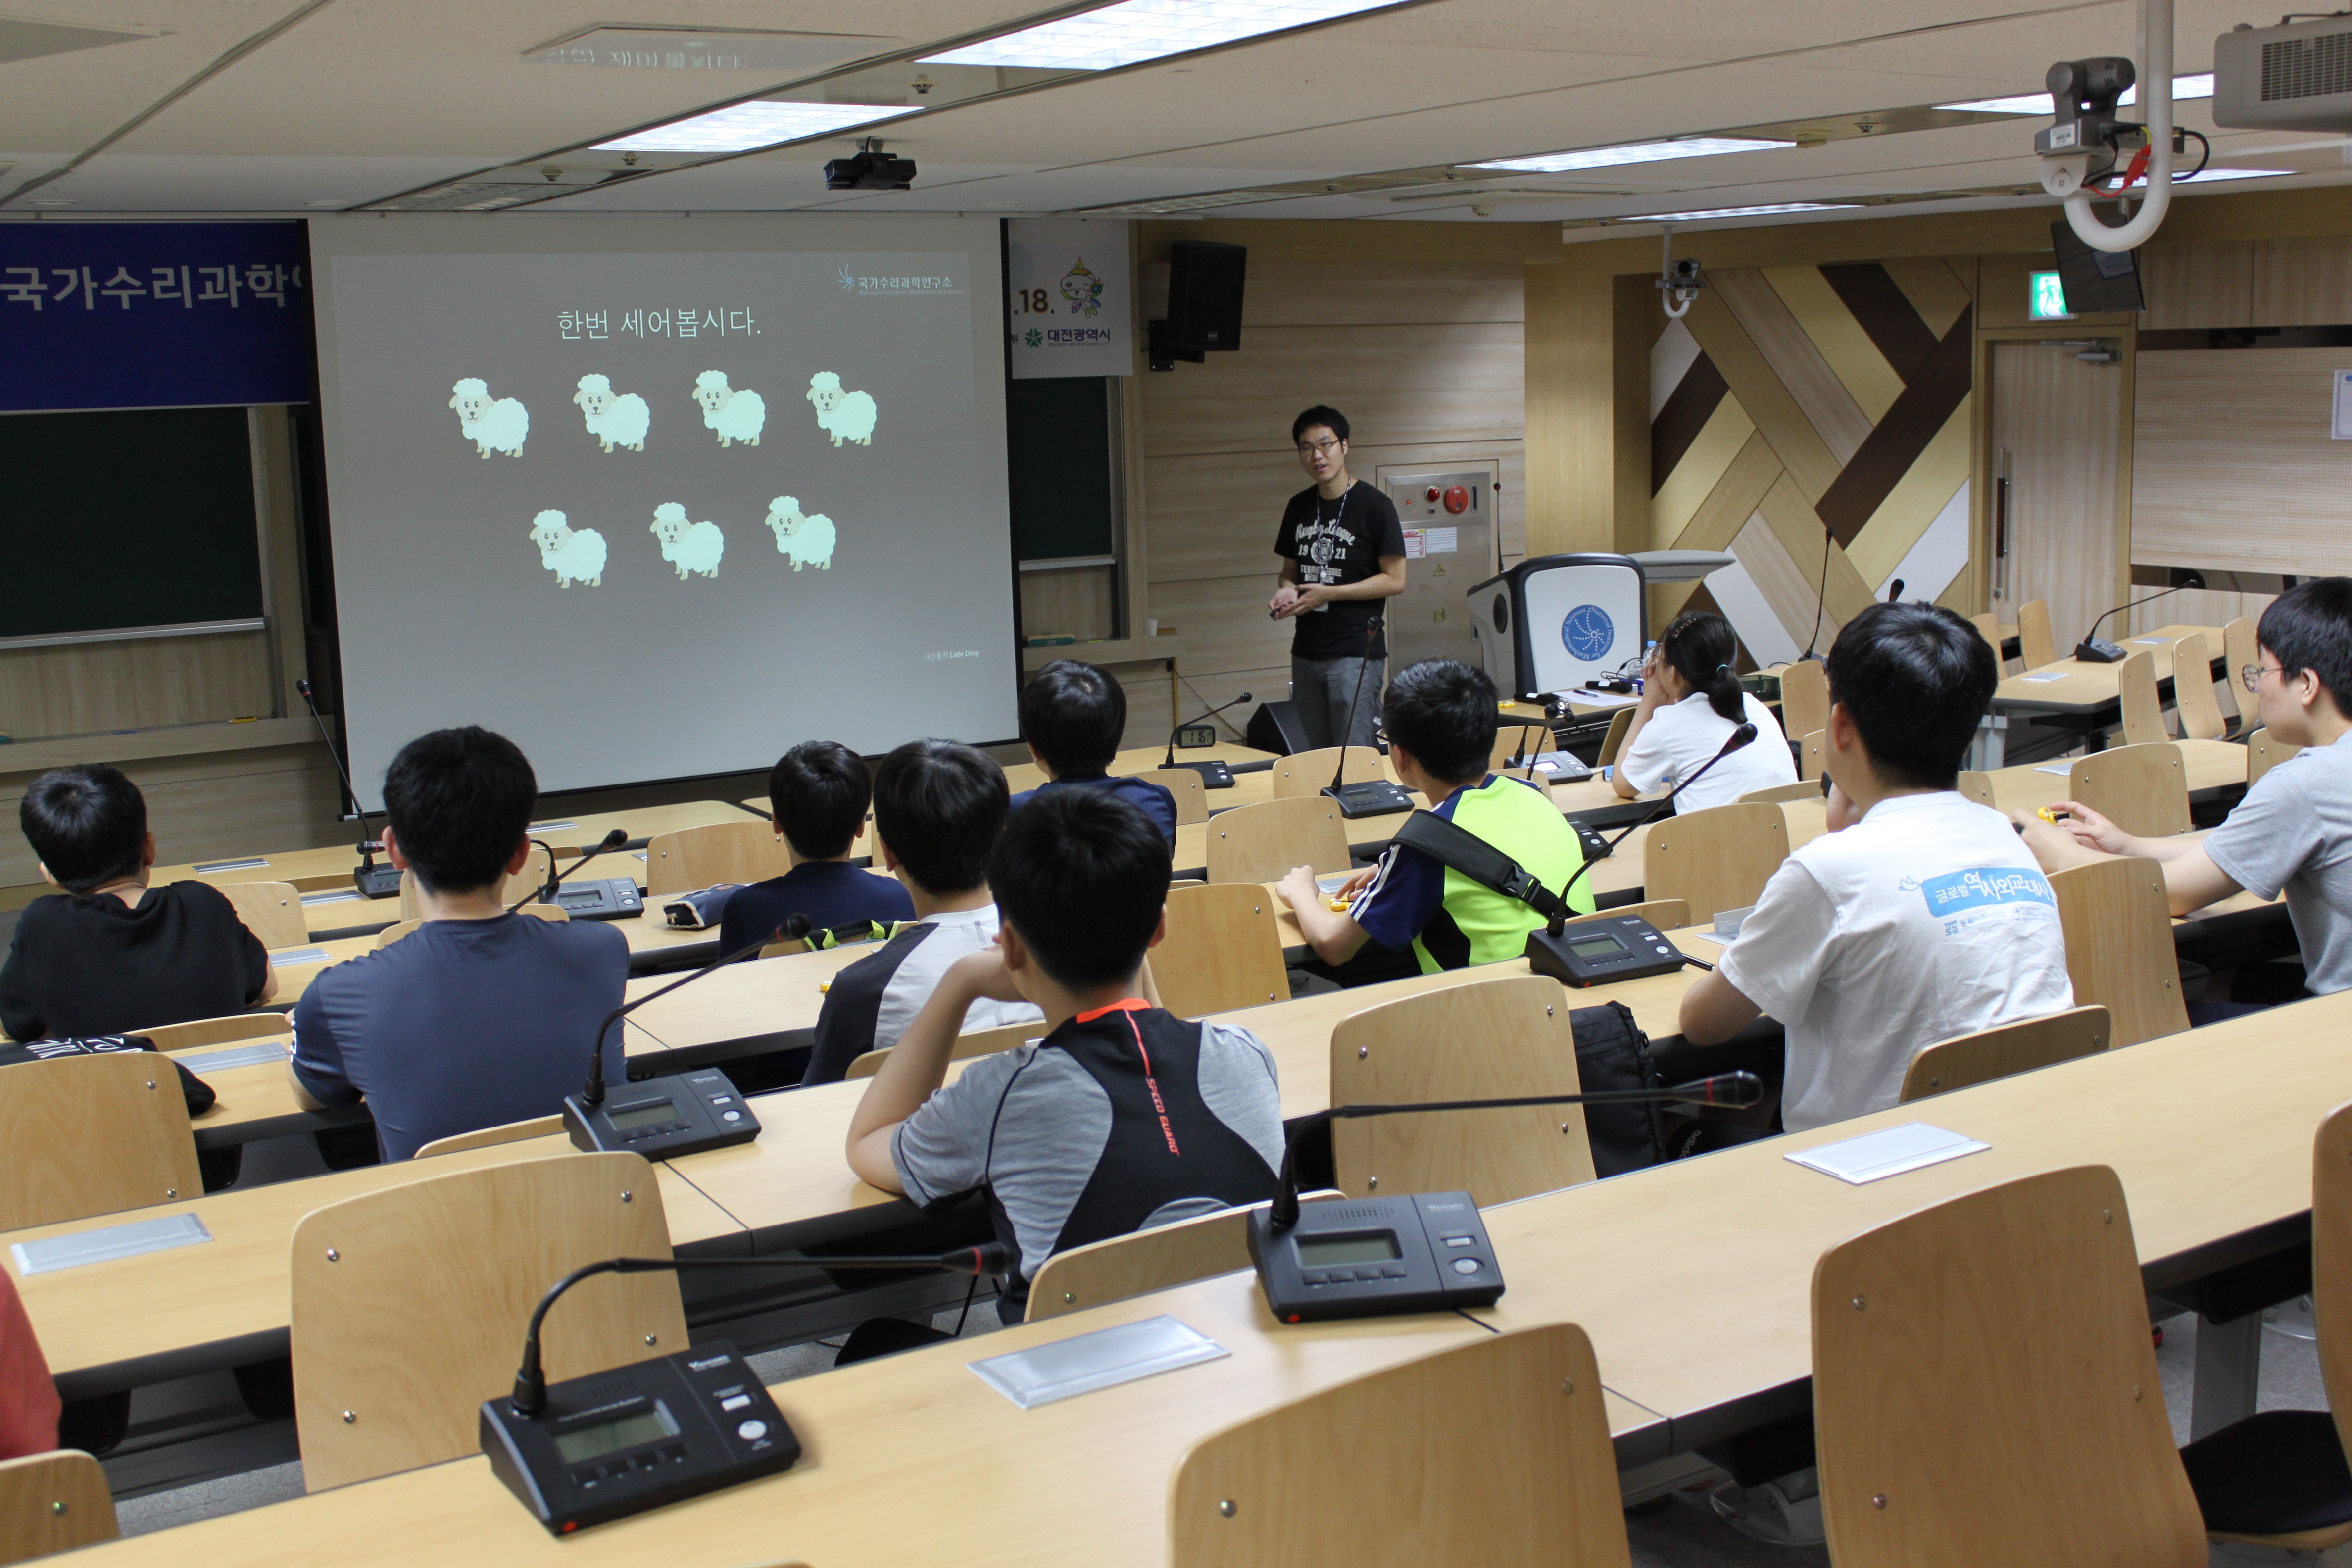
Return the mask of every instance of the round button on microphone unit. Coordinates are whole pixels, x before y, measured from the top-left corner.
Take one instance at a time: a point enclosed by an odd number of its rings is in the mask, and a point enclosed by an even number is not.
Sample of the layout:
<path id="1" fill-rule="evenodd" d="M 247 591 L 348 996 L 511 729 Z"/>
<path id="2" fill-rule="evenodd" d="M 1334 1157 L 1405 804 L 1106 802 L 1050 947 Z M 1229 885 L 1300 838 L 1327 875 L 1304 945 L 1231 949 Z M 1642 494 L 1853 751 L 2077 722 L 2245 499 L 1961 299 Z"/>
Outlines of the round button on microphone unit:
<path id="1" fill-rule="evenodd" d="M 1466 1275 L 1477 1272 L 1483 1265 L 1478 1258 L 1465 1257 L 1454 1259 L 1451 1266 L 1457 1274 Z"/>
<path id="2" fill-rule="evenodd" d="M 746 1441 L 756 1441 L 767 1436 L 770 1427 L 763 1420 L 751 1419 L 740 1423 L 736 1431 L 740 1438 Z"/>

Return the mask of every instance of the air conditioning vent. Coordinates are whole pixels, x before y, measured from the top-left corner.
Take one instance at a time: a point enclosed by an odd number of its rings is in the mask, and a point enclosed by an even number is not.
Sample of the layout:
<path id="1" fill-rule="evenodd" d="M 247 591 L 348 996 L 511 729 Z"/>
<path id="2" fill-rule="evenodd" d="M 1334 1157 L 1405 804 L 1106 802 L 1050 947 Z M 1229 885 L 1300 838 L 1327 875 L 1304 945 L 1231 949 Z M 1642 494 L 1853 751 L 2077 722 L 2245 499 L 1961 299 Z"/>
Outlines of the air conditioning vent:
<path id="1" fill-rule="evenodd" d="M 2339 17 L 2267 28 L 2239 27 L 2218 37 L 2215 46 L 2214 122 L 2222 128 L 2344 133 L 2352 131 L 2352 20 Z"/>

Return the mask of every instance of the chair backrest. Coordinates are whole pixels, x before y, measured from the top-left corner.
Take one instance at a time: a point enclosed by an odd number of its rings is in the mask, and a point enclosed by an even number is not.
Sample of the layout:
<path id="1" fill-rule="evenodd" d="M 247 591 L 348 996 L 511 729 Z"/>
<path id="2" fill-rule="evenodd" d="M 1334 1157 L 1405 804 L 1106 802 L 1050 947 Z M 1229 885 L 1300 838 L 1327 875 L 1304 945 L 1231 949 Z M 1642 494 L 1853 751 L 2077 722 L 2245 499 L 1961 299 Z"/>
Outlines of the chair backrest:
<path id="1" fill-rule="evenodd" d="M 421 917 L 401 920 L 384 927 L 376 933 L 373 940 L 373 948 L 380 950 L 394 944 L 415 931 L 426 922 Z"/>
<path id="2" fill-rule="evenodd" d="M 298 1426 L 307 1490 L 313 1491 L 478 1452 L 478 1405 L 510 1387 L 528 1316 L 546 1290 L 572 1269 L 593 1260 L 621 1256 L 668 1258 L 670 1242 L 656 1173 L 639 1155 L 571 1153 L 449 1173 L 354 1197 L 311 1211 L 296 1228 L 291 1244 L 291 1342 Z M 544 1341 L 549 1382 L 573 1378 L 685 1347 L 688 1342 L 675 1275 L 650 1273 L 590 1279 L 567 1294 L 547 1318 Z"/>
<path id="3" fill-rule="evenodd" d="M 1683 900 L 1696 921 L 1706 921 L 1721 911 L 1755 905 L 1766 882 L 1787 858 L 1789 847 L 1786 816 L 1778 805 L 1734 803 L 1675 816 L 1651 826 L 1643 835 L 1643 892 L 1650 898 Z"/>
<path id="4" fill-rule="evenodd" d="M 2210 668 L 2211 657 L 2204 633 L 2193 632 L 2181 637 L 2173 647 L 2175 704 L 2182 739 L 2220 739 L 2226 731 Z"/>
<path id="5" fill-rule="evenodd" d="M 1577 1093 L 1580 1087 L 1568 1001 L 1555 980 L 1517 973 L 1410 995 L 1350 1015 L 1334 1026 L 1329 1046 L 1331 1104 L 1401 1103 Z M 1481 1206 L 1589 1182 L 1595 1173 L 1580 1107 L 1557 1106 L 1339 1121 L 1331 1124 L 1337 1185 L 1349 1194 L 1469 1190 Z"/>
<path id="6" fill-rule="evenodd" d="M 2272 768 L 2298 753 L 2302 748 L 2269 738 L 2266 727 L 2257 726 L 2246 737 L 2248 784 L 2249 788 Z"/>
<path id="7" fill-rule="evenodd" d="M 197 1198 L 203 1188 L 184 1100 L 171 1062 L 150 1052 L 122 1052 L 61 1058 L 0 1067 L 0 1230 L 11 1230 Z"/>
<path id="8" fill-rule="evenodd" d="M 2352 1416 L 2352 1235 L 2347 1232 L 2352 1226 L 2352 1103 L 2335 1108 L 2322 1121 L 2315 1136 L 2312 1225 L 2314 1291 L 2313 1300 L 2323 1377 L 2330 1407 Z"/>
<path id="9" fill-rule="evenodd" d="M 2057 662 L 2059 658 L 2053 637 L 2049 607 L 2046 601 L 2037 599 L 2021 604 L 2018 608 L 2018 627 L 2021 662 L 2025 669 L 2031 670 Z"/>
<path id="10" fill-rule="evenodd" d="M 173 1051 L 289 1034 L 292 1026 L 287 1015 L 281 1012 L 261 1011 L 142 1028 L 134 1032 L 152 1042 L 157 1051 Z"/>
<path id="11" fill-rule="evenodd" d="M 1969 617 L 1971 624 L 1993 652 L 1997 670 L 2002 669 L 2005 662 L 2001 649 L 2003 638 L 1998 616 L 1990 612 Z"/>
<path id="12" fill-rule="evenodd" d="M 1507 722 L 1498 726 L 1496 741 L 1490 754 L 1490 768 L 1498 771 L 1514 763 L 1523 767 L 1530 756 L 1543 751 L 1554 749 L 1555 737 L 1548 725 L 1538 722 Z"/>
<path id="13" fill-rule="evenodd" d="M 1150 769 L 1134 776 L 1157 784 L 1169 790 L 1174 801 L 1177 824 L 1182 826 L 1206 821 L 1209 815 L 1204 782 L 1201 773 L 1190 768 Z"/>
<path id="14" fill-rule="evenodd" d="M 529 895 L 534 897 L 554 873 L 555 860 L 550 849 L 533 844 L 522 868 L 506 878 L 499 899 L 502 905 L 510 905 Z"/>
<path id="15" fill-rule="evenodd" d="M 1206 870 L 1210 883 L 1259 883 L 1276 881 L 1298 864 L 1309 865 L 1319 874 L 1349 869 L 1349 843 L 1344 823 L 1335 802 L 1318 795 L 1263 802 L 1222 811 L 1206 825 Z"/>
<path id="16" fill-rule="evenodd" d="M 1026 1317 L 1033 1321 L 1252 1267 L 1247 1237 L 1251 1214 L 1264 1204 L 1222 1210 L 1116 1237 L 1052 1255 L 1033 1280 Z"/>
<path id="17" fill-rule="evenodd" d="M 419 1148 L 412 1157 L 421 1159 L 558 1134 L 563 1130 L 561 1113 L 483 1128 L 435 1140 Z"/>
<path id="18" fill-rule="evenodd" d="M 1738 797 L 1739 803 L 1774 805 L 1824 798 L 1816 776 L 1812 779 L 1801 779 L 1793 783 L 1750 791 Z"/>
<path id="19" fill-rule="evenodd" d="M 304 946 L 310 940 L 305 910 L 298 889 L 287 882 L 246 882 L 222 885 L 217 889 L 231 902 L 242 921 L 265 948 L 273 950 Z"/>
<path id="20" fill-rule="evenodd" d="M 65 1449 L 20 1457 L 0 1463 L 0 1563 L 12 1563 L 118 1538 L 119 1527 L 108 1479 L 97 1458 L 80 1449 Z"/>
<path id="21" fill-rule="evenodd" d="M 1332 747 L 1282 756 L 1273 764 L 1271 795 L 1276 800 L 1315 795 L 1330 785 L 1341 761 L 1341 748 Z M 1343 783 L 1376 781 L 1391 777 L 1381 753 L 1370 746 L 1347 746 Z"/>
<path id="22" fill-rule="evenodd" d="M 2131 746 L 2169 741 L 2172 737 L 2165 722 L 2157 687 L 2153 651 L 2144 650 L 2129 655 L 2117 667 L 2121 727 L 2124 742 Z"/>
<path id="23" fill-rule="evenodd" d="M 2186 832 L 2191 826 L 2188 789 L 2180 748 L 2168 742 L 2109 748 L 2073 761 L 2069 773 L 2069 797 L 2105 816 L 2128 833 L 2139 837 L 2168 837 Z"/>
<path id="24" fill-rule="evenodd" d="M 2242 669 L 2259 663 L 2257 620 L 2252 616 L 2240 616 L 2227 622 L 2221 629 L 2225 668 L 2222 685 L 2231 697 L 2232 710 L 2239 717 L 2237 728 L 2242 732 L 2257 725 L 2259 714 L 2252 694 L 2243 690 Z"/>
<path id="25" fill-rule="evenodd" d="M 1803 659 L 1790 665 L 1781 672 L 1781 713 L 1783 734 L 1805 735 L 1827 728 L 1830 702 L 1824 663 L 1817 659 Z"/>
<path id="26" fill-rule="evenodd" d="M 1616 711 L 1611 721 L 1597 756 L 1597 766 L 1612 765 L 1623 745 L 1624 738 L 1629 730 L 1635 708 L 1629 706 Z"/>
<path id="27" fill-rule="evenodd" d="M 1573 924 L 1580 921 L 1603 920 L 1630 916 L 1641 918 L 1663 932 L 1693 924 L 1689 906 L 1684 900 L 1667 898 L 1613 907 L 1566 922 Z"/>
<path id="28" fill-rule="evenodd" d="M 2112 1047 L 2129 1046 L 2189 1028 L 2164 877 L 2158 861 L 2119 857 L 2053 872 L 2048 879 L 2057 900 L 2075 1004 L 2105 1005 L 2113 1018 Z"/>
<path id="29" fill-rule="evenodd" d="M 769 823 L 750 819 L 738 822 L 715 823 L 663 834 L 649 839 L 646 855 L 647 896 L 667 895 L 725 883 L 753 883 L 783 875 L 793 864 L 793 853 Z"/>
<path id="30" fill-rule="evenodd" d="M 1972 802 L 1988 806 L 1995 806 L 1993 784 L 1990 773 L 1982 772 L 1964 771 L 1958 775 L 1957 791 L 1965 798 Z"/>
<path id="31" fill-rule="evenodd" d="M 1166 902 L 1167 935 L 1151 952 L 1152 970 L 1168 1009 L 1183 1017 L 1195 1017 L 1289 999 L 1290 992 L 1276 900 L 1259 884 L 1230 883 L 1170 889 Z"/>
<path id="32" fill-rule="evenodd" d="M 2107 1049 L 2113 1026 L 2106 1007 L 2092 1005 L 2000 1026 L 1950 1038 L 1927 1047 L 1910 1061 L 1899 1099 L 1906 1103 Z"/>
<path id="33" fill-rule="evenodd" d="M 2198 1507 L 2175 1447 L 2147 1327 L 2146 1300 L 2123 1190 L 2111 1169 L 2086 1165 L 2031 1175 L 1949 1199 L 1857 1235 L 1822 1255 L 1811 1287 L 1813 1403 L 1823 1514 L 1832 1561 L 1845 1565 L 1959 1568 L 2015 1560 L 2016 1542 L 2031 1541 L 2035 1562 L 2205 1568 L 2209 1551 Z"/>
<path id="34" fill-rule="evenodd" d="M 1801 781 L 1818 781 L 1822 775 L 1825 758 L 1826 732 L 1825 729 L 1803 733 L 1801 739 L 1798 761 Z"/>
<path id="35" fill-rule="evenodd" d="M 1047 1029 L 1041 1020 L 1034 1020 L 992 1028 L 960 1034 L 949 1056 L 951 1061 L 992 1054 L 1015 1047 L 1044 1036 Z M 873 1076 L 894 1047 L 884 1047 L 864 1053 L 853 1059 L 845 1070 L 845 1079 L 857 1079 Z"/>
<path id="36" fill-rule="evenodd" d="M 1194 1443 L 1179 1464 L 1168 1495 L 1171 1568 L 1357 1568 L 1374 1563 L 1513 1564 L 1515 1568 L 1627 1568 L 1630 1552 L 1601 1389 L 1591 1343 L 1580 1326 L 1560 1323 L 1485 1336 L 1295 1399 Z"/>

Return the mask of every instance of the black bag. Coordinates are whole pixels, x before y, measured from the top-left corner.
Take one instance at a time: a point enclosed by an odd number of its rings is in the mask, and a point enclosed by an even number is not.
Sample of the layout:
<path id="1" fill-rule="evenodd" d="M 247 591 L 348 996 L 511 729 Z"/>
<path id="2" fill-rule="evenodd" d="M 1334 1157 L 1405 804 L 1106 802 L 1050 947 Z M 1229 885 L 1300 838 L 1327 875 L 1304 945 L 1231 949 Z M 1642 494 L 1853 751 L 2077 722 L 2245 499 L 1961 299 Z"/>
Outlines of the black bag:
<path id="1" fill-rule="evenodd" d="M 1584 1092 L 1657 1088 L 1661 1081 L 1651 1062 L 1647 1037 L 1636 1024 L 1633 1013 L 1621 1002 L 1572 1009 L 1569 1016 L 1575 1040 L 1580 1089 Z M 1669 1157 L 1658 1103 L 1590 1104 L 1583 1107 L 1586 1133 L 1597 1175 L 1604 1178 L 1664 1163 Z"/>
<path id="2" fill-rule="evenodd" d="M 64 1057 L 108 1054 L 127 1051 L 154 1051 L 152 1042 L 139 1035 L 66 1039 L 46 1039 L 26 1043 L 0 1042 L 0 1067 Z M 213 1106 L 217 1097 L 214 1089 L 175 1060 L 166 1058 L 176 1071 L 189 1116 L 194 1117 Z"/>

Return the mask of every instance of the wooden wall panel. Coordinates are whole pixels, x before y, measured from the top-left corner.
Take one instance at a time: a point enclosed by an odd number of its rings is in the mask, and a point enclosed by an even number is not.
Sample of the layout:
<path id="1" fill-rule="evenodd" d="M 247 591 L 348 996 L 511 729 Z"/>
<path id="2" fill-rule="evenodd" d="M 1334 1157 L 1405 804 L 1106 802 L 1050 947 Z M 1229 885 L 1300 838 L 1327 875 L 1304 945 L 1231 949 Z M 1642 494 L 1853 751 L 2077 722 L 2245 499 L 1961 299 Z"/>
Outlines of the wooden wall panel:
<path id="1" fill-rule="evenodd" d="M 1553 265 L 1527 268 L 1527 321 L 1523 400 L 1526 427 L 1538 434 L 1528 444 L 1527 550 L 1531 554 L 1615 549 L 1620 530 L 1617 318 L 1616 279 Z"/>
<path id="2" fill-rule="evenodd" d="M 2352 442 L 2331 441 L 2332 375 L 2347 358 L 2343 349 L 2254 349 L 2144 353 L 2138 356 L 2132 482 L 2132 561 L 2146 565 L 2215 566 L 2304 575 L 2352 573 L 2352 530 L 2345 526 L 2346 498 L 2352 495 Z"/>
<path id="3" fill-rule="evenodd" d="M 1391 255 L 1385 246 L 1367 246 L 1352 260 L 1288 260 L 1245 238 L 1251 248 L 1246 272 L 1243 318 L 1244 354 L 1252 346 L 1248 332 L 1256 328 L 1322 328 L 1338 318 L 1351 325 L 1518 322 L 1522 318 L 1522 263 L 1515 258 L 1408 259 Z M 1165 301 L 1169 267 L 1163 260 L 1143 266 L 1139 298 L 1149 302 Z"/>
<path id="4" fill-rule="evenodd" d="M 1265 605 L 1273 590 L 1274 575 L 1269 572 L 1152 584 L 1152 605 L 1164 631 L 1172 625 L 1184 642 L 1183 668 L 1190 676 L 1287 666 L 1292 626 L 1271 618 Z"/>
<path id="5" fill-rule="evenodd" d="M 1716 276 L 1709 281 L 1771 364 L 1777 375 L 1839 465 L 1850 462 L 1874 425 L 1791 310 L 1762 271 L 1733 268 Z"/>
<path id="6" fill-rule="evenodd" d="M 2138 321 L 2142 331 L 2246 326 L 2253 323 L 2253 242 L 2242 240 L 2204 245 L 2148 245 L 2137 253 L 2147 306 Z"/>
<path id="7" fill-rule="evenodd" d="M 1109 638 L 1115 635 L 1117 568 L 1103 566 L 1020 573 L 1019 584 L 1023 628 L 1025 636 L 1068 633 L 1080 638 Z"/>
<path id="8" fill-rule="evenodd" d="M 2252 244 L 2252 323 L 2258 326 L 2334 325 L 2352 323 L 2352 238 L 2341 236 L 2258 240 Z"/>
<path id="9" fill-rule="evenodd" d="M 0 650 L 0 729 L 17 741 L 273 715 L 277 710 L 268 633 L 258 631 Z"/>
<path id="10" fill-rule="evenodd" d="M 338 820 L 340 792 L 333 767 L 322 744 L 217 753 L 121 765 L 144 795 L 161 859 L 166 863 L 315 847 L 337 842 L 356 830 Z M 15 827 L 18 804 L 32 773 L 0 773 L 0 815 L 11 826 L 0 836 L 0 886 L 19 886 L 37 882 L 37 859 Z"/>

